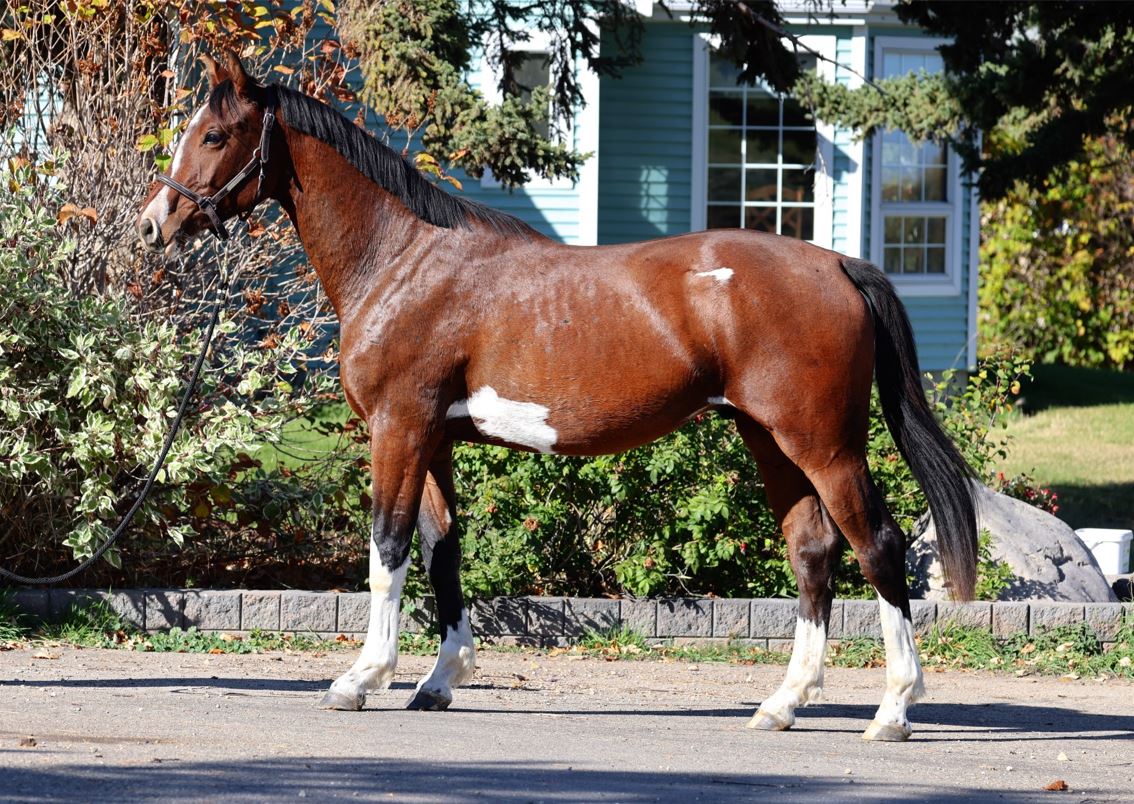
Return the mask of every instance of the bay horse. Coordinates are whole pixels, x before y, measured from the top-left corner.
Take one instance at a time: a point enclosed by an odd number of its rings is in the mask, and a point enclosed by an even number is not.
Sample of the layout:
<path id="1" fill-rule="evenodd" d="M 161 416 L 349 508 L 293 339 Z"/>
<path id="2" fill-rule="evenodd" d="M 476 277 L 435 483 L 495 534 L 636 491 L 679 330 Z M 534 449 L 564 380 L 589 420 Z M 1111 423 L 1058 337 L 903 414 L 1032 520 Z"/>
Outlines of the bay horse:
<path id="1" fill-rule="evenodd" d="M 341 323 L 341 383 L 350 408 L 370 426 L 373 512 L 368 571 L 372 600 L 365 644 L 350 670 L 332 682 L 321 707 L 358 711 L 370 690 L 388 686 L 395 670 L 401 594 L 415 524 L 434 594 L 441 641 L 437 663 L 416 688 L 407 708 L 443 710 L 474 671 L 474 643 L 459 581 L 460 546 L 452 462 L 453 442 L 460 440 L 563 455 L 594 455 L 623 451 L 656 439 L 708 408 L 731 414 L 764 479 L 770 504 L 783 531 L 801 595 L 793 651 L 783 684 L 761 704 L 748 726 L 771 731 L 791 728 L 797 707 L 818 700 L 841 536 L 845 536 L 878 596 L 886 651 L 885 696 L 864 738 L 896 742 L 911 735 L 906 709 L 923 691 L 905 576 L 905 539 L 869 474 L 866 457 L 868 404 L 875 372 L 888 428 L 925 493 L 941 537 L 943 563 L 956 598 L 971 598 L 975 579 L 976 529 L 968 466 L 935 419 L 926 400 L 907 313 L 884 274 L 873 265 L 791 238 L 743 230 L 712 230 L 638 243 L 589 247 L 560 245 L 515 218 L 439 189 L 399 155 L 325 104 L 284 87 L 261 85 L 229 54 L 223 66 L 205 59 L 211 92 L 181 135 L 170 169 L 150 190 L 136 227 L 145 249 L 174 254 L 187 239 L 210 228 L 224 237 L 224 220 L 249 211 L 263 199 L 277 200 L 294 225 Z"/>

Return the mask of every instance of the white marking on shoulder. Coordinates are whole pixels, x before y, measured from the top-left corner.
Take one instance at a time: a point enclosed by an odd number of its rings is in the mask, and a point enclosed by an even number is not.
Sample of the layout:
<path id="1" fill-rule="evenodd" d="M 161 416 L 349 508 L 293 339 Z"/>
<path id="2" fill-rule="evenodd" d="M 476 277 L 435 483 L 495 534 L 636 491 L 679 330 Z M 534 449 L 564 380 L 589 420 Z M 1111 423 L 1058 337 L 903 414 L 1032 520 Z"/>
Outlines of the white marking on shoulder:
<path id="1" fill-rule="evenodd" d="M 467 399 L 452 403 L 446 413 L 446 419 L 471 418 L 475 427 L 480 433 L 545 453 L 551 453 L 558 438 L 556 430 L 547 424 L 549 408 L 535 403 L 514 401 L 500 397 L 491 386 L 483 386 Z"/>
<path id="2" fill-rule="evenodd" d="M 695 276 L 704 277 L 710 277 L 715 279 L 722 284 L 727 284 L 732 277 L 734 273 L 733 269 L 726 267 L 720 267 L 708 271 L 698 272 Z"/>
<path id="3" fill-rule="evenodd" d="M 735 405 L 729 401 L 725 396 L 714 396 L 707 399 L 709 405 L 735 407 Z"/>

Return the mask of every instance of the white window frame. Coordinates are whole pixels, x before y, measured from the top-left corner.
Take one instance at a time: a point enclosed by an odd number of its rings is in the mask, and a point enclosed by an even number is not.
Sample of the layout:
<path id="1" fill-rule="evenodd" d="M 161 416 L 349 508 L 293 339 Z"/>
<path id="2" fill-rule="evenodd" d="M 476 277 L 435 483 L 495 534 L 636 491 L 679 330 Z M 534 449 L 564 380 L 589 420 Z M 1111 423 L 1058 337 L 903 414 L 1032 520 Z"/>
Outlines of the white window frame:
<path id="1" fill-rule="evenodd" d="M 562 129 L 562 142 L 582 153 L 592 154 L 580 167 L 577 182 L 567 178 L 548 179 L 537 175 L 522 186 L 524 190 L 543 190 L 574 191 L 578 198 L 579 217 L 577 242 L 582 245 L 594 245 L 598 243 L 599 155 L 599 137 L 600 127 L 599 108 L 600 92 L 599 77 L 584 63 L 577 63 L 578 83 L 586 105 L 572 110 Z M 479 61 L 478 78 L 479 88 L 489 103 L 499 104 L 503 99 L 500 87 L 500 73 L 493 67 L 487 53 L 482 53 Z M 511 44 L 509 48 L 515 52 L 550 53 L 550 36 L 544 32 L 532 31 L 528 40 Z M 480 182 L 482 188 L 498 189 L 502 186 L 489 169 L 485 169 Z"/>
<path id="2" fill-rule="evenodd" d="M 705 32 L 693 35 L 693 101 L 690 230 L 695 231 L 705 230 L 707 225 L 708 133 L 709 61 L 710 49 L 720 44 L 719 40 Z M 816 120 L 817 150 L 814 194 L 815 200 L 812 243 L 827 248 L 832 245 L 834 184 L 832 172 L 834 155 L 834 126 Z M 821 77 L 828 81 L 834 81 L 836 36 L 831 33 L 800 36 L 800 42 L 826 58 L 817 60 L 817 69 Z"/>
<path id="3" fill-rule="evenodd" d="M 945 244 L 946 254 L 944 274 L 886 274 L 902 296 L 952 296 L 960 294 L 964 255 L 968 252 L 961 239 L 964 207 L 964 189 L 962 185 L 959 159 L 955 151 L 947 146 L 946 202 L 882 202 L 882 137 L 873 135 L 871 145 L 872 158 L 871 221 L 871 260 L 879 266 L 883 265 L 884 214 L 914 216 L 944 216 L 946 220 Z M 884 55 L 887 51 L 924 52 L 936 51 L 938 46 L 949 43 L 946 39 L 885 36 L 874 38 L 874 77 L 882 77 Z"/>

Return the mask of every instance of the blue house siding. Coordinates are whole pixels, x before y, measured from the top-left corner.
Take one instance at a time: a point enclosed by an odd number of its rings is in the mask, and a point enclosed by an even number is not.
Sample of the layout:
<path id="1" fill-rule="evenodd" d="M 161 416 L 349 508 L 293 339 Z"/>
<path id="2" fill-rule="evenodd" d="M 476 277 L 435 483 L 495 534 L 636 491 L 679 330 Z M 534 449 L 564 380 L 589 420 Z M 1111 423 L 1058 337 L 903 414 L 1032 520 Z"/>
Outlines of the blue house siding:
<path id="1" fill-rule="evenodd" d="M 693 30 L 685 23 L 651 23 L 646 25 L 642 43 L 643 63 L 625 71 L 620 79 L 603 78 L 600 84 L 599 191 L 598 243 L 615 243 L 654 238 L 690 231 L 693 75 Z M 613 48 L 613 44 L 604 40 L 603 46 Z"/>
<path id="2" fill-rule="evenodd" d="M 863 200 L 852 196 L 847 178 L 861 167 L 851 155 L 855 146 L 852 130 L 837 128 L 834 137 L 834 156 L 831 168 L 834 181 L 832 205 L 832 219 L 831 242 L 834 250 L 856 257 L 863 256 L 851 252 L 858 251 L 857 244 L 861 242 L 861 232 L 852 232 L 851 228 L 862 220 L 856 215 L 852 215 L 852 206 L 856 212 Z M 851 82 L 852 74 L 848 67 L 852 60 L 852 28 L 839 27 L 831 31 L 836 35 L 835 80 L 844 86 Z"/>

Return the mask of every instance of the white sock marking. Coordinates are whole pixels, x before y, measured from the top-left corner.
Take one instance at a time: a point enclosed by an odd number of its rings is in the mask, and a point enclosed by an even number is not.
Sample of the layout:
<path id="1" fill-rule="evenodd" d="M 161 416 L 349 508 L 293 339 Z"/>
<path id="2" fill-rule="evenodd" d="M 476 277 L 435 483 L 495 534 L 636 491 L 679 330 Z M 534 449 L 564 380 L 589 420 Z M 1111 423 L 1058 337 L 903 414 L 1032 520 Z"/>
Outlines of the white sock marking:
<path id="1" fill-rule="evenodd" d="M 712 277 L 722 284 L 727 284 L 732 277 L 734 273 L 733 269 L 726 267 L 720 267 L 709 271 L 698 272 L 695 276 L 704 277 Z"/>
<path id="2" fill-rule="evenodd" d="M 371 598 L 367 636 L 359 656 L 348 672 L 338 678 L 331 686 L 332 691 L 364 701 L 368 690 L 387 687 L 393 677 L 397 662 L 397 642 L 400 620 L 400 596 L 409 565 L 408 556 L 401 566 L 391 571 L 383 565 L 372 536 L 370 547 L 370 576 Z"/>
<path id="3" fill-rule="evenodd" d="M 923 678 L 911 622 L 905 617 L 900 609 L 890 604 L 879 594 L 880 617 L 886 652 L 886 690 L 872 725 L 894 724 L 909 730 L 909 722 L 906 715 L 906 708 L 924 694 Z"/>
<path id="4" fill-rule="evenodd" d="M 755 721 L 765 712 L 788 726 L 794 723 L 794 711 L 796 707 L 816 702 L 821 698 L 826 647 L 826 629 L 822 624 L 801 618 L 797 618 L 793 650 L 785 678 L 779 689 L 761 703 Z"/>
<path id="5" fill-rule="evenodd" d="M 549 408 L 535 403 L 514 401 L 500 397 L 491 386 L 484 386 L 476 391 L 469 399 L 455 402 L 450 406 L 446 414 L 446 419 L 471 418 L 475 427 L 480 433 L 545 453 L 551 453 L 558 438 L 556 430 L 547 424 Z"/>
<path id="6" fill-rule="evenodd" d="M 452 689 L 465 683 L 472 677 L 475 667 L 475 648 L 466 610 L 462 609 L 460 618 L 455 629 L 449 628 L 440 646 L 438 657 L 432 671 L 418 683 L 418 690 L 424 689 L 444 699 L 452 700 Z"/>

